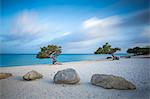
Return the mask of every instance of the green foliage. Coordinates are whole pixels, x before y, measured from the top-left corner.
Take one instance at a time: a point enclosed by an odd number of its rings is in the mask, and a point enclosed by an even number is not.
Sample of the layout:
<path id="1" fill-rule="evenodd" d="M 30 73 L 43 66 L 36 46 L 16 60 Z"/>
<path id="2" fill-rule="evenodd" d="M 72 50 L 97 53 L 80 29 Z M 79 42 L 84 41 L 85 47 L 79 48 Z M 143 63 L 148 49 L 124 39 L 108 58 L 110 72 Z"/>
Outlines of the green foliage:
<path id="1" fill-rule="evenodd" d="M 122 49 L 118 48 L 112 48 L 111 45 L 110 46 L 107 42 L 106 44 L 101 47 L 103 48 L 100 47 L 93 53 L 98 54 L 114 54 L 116 51 L 120 51 Z"/>
<path id="2" fill-rule="evenodd" d="M 46 47 L 42 47 L 41 50 L 41 52 L 46 52 L 47 48 Z"/>
<path id="3" fill-rule="evenodd" d="M 49 55 L 47 53 L 43 52 L 39 52 L 36 57 L 41 59 L 44 58 L 49 58 Z"/>
<path id="4" fill-rule="evenodd" d="M 37 58 L 50 58 L 50 55 L 53 55 L 54 57 L 58 56 L 61 52 L 61 46 L 51 45 L 49 45 L 46 47 L 39 48 L 42 50 L 37 54 Z"/>
<path id="5" fill-rule="evenodd" d="M 150 54 L 150 47 L 148 46 L 146 47 L 141 48 L 139 47 L 130 48 L 127 50 L 127 54 L 128 53 L 136 55 L 145 55 Z"/>

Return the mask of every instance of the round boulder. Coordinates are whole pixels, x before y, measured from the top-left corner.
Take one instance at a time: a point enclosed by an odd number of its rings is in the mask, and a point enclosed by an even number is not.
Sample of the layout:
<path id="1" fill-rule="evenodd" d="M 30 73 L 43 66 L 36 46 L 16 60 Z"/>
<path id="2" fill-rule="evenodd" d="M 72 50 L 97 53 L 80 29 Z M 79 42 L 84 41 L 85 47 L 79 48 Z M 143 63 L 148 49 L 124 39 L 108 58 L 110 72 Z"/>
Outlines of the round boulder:
<path id="1" fill-rule="evenodd" d="M 5 79 L 13 75 L 10 73 L 0 73 L 0 80 L 3 79 Z"/>
<path id="2" fill-rule="evenodd" d="M 136 89 L 135 85 L 125 79 L 121 77 L 112 75 L 98 74 L 94 74 L 91 79 L 91 83 L 94 85 L 102 87 L 106 89 L 114 89 L 127 90 L 131 90 Z"/>
<path id="3" fill-rule="evenodd" d="M 80 80 L 80 78 L 76 71 L 74 69 L 68 68 L 69 69 L 65 69 L 57 72 L 55 75 L 53 81 L 54 79 L 54 83 L 59 84 L 75 84 L 79 82 Z"/>
<path id="4" fill-rule="evenodd" d="M 43 77 L 44 76 L 36 71 L 33 70 L 29 72 L 23 76 L 23 79 L 28 81 L 33 80 L 39 79 Z"/>

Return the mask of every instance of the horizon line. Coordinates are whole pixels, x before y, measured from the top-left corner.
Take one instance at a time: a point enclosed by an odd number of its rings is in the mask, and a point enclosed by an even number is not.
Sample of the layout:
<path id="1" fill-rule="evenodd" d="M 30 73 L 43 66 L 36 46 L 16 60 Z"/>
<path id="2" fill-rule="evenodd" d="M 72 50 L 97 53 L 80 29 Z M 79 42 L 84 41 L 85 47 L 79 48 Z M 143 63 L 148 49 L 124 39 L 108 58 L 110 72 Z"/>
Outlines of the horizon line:
<path id="1" fill-rule="evenodd" d="M 22 54 L 26 55 L 24 54 L 29 55 L 33 55 L 34 54 L 34 55 L 38 53 L 1 53 L 0 54 L 0 55 L 5 54 L 17 54 L 20 55 L 18 54 L 22 55 L 20 54 L 24 55 Z M 93 53 L 60 53 L 63 54 L 95 54 Z M 122 53 L 124 52 L 120 53 L 115 53 L 118 54 L 126 54 L 126 52 Z"/>

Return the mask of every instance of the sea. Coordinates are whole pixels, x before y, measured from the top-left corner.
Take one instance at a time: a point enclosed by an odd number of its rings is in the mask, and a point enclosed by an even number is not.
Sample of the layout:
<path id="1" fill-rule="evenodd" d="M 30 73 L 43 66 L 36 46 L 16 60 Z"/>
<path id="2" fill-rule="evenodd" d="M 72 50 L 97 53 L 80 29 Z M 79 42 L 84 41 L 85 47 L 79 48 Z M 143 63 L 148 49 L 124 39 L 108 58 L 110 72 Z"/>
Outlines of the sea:
<path id="1" fill-rule="evenodd" d="M 49 58 L 44 59 L 40 59 L 36 58 L 36 54 L 0 54 L 0 67 L 6 67 L 21 66 L 30 65 L 45 64 L 52 64 L 51 59 Z M 99 60 L 106 59 L 106 57 L 112 56 L 108 54 L 62 54 L 57 57 L 57 61 L 62 63 L 67 62 L 83 61 L 90 60 Z M 119 53 L 115 55 L 119 56 L 124 56 L 128 54 L 125 53 Z"/>

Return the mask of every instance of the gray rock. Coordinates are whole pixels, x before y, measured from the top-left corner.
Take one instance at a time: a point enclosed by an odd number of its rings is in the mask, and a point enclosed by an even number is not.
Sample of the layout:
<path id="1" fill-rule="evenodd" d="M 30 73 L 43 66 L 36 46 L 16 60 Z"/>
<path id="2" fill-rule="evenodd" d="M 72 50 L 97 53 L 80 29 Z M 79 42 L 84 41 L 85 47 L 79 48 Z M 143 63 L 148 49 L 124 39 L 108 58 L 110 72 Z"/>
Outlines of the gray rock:
<path id="1" fill-rule="evenodd" d="M 0 80 L 3 79 L 5 79 L 13 75 L 10 73 L 0 73 Z"/>
<path id="2" fill-rule="evenodd" d="M 29 72 L 23 76 L 23 79 L 28 81 L 33 80 L 39 79 L 43 77 L 44 76 L 36 71 L 33 70 Z"/>
<path id="3" fill-rule="evenodd" d="M 65 69 L 61 71 L 58 71 L 55 75 L 53 81 L 54 79 L 54 83 L 59 84 L 75 84 L 79 82 L 80 80 L 80 78 L 76 71 L 74 69 L 68 68 L 69 69 Z"/>
<path id="4" fill-rule="evenodd" d="M 94 74 L 91 79 L 91 83 L 94 85 L 102 87 L 106 89 L 114 89 L 127 90 L 131 90 L 136 89 L 136 86 L 130 82 L 125 79 L 121 77 L 112 75 L 98 74 Z"/>

